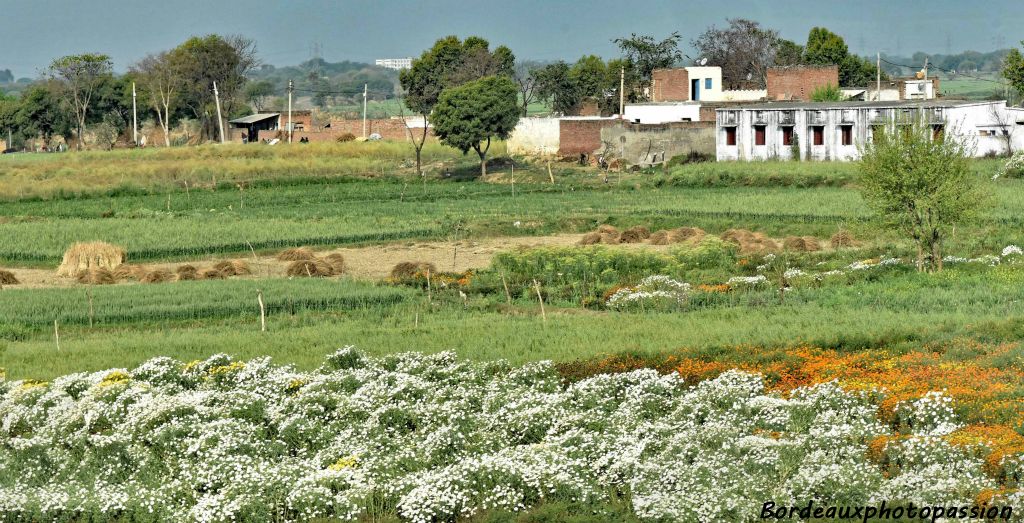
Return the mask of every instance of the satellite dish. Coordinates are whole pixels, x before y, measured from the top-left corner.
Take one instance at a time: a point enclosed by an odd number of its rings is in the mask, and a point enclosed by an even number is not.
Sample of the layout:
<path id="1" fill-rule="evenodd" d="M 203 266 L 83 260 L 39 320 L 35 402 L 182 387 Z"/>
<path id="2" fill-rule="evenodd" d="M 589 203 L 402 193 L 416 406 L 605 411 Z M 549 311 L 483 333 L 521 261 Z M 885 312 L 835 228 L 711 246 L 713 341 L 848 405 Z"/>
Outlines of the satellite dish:
<path id="1" fill-rule="evenodd" d="M 748 72 L 746 76 L 746 78 L 749 82 L 752 78 L 752 73 Z"/>
<path id="2" fill-rule="evenodd" d="M 707 62 L 708 61 L 707 58 L 703 58 L 699 60 L 699 65 L 704 66 Z"/>

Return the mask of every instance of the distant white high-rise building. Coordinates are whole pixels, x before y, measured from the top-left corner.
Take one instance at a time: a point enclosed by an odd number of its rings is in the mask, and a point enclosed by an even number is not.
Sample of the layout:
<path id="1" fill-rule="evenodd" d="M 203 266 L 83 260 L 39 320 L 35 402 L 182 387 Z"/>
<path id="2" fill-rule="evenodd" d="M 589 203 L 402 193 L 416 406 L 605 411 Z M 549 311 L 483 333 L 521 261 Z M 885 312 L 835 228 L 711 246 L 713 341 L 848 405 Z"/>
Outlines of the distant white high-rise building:
<path id="1" fill-rule="evenodd" d="M 375 65 L 395 70 L 399 70 L 411 68 L 412 57 L 405 58 L 395 58 L 375 59 Z"/>

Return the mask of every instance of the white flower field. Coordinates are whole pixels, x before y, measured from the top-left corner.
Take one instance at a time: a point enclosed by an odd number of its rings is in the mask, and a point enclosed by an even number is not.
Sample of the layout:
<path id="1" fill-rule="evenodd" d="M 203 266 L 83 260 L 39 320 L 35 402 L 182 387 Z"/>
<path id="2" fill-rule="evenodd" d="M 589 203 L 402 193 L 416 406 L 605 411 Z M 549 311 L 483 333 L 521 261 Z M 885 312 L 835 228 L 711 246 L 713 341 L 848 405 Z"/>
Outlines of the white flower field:
<path id="1" fill-rule="evenodd" d="M 63 376 L 50 383 L 0 380 L 0 512 L 12 520 L 295 521 L 321 517 L 346 520 L 391 516 L 412 521 L 445 521 L 493 510 L 522 510 L 548 500 L 589 501 L 625 500 L 640 519 L 682 521 L 755 521 L 766 500 L 782 505 L 815 502 L 854 505 L 880 502 L 931 505 L 970 504 L 978 491 L 997 487 L 972 448 L 949 444 L 944 437 L 959 426 L 947 397 L 938 392 L 899 406 L 900 434 L 877 416 L 881 392 L 853 394 L 830 382 L 784 395 L 766 392 L 760 375 L 731 371 L 698 384 L 650 370 L 597 376 L 567 385 L 549 362 L 516 367 L 500 362 L 479 363 L 455 359 L 454 355 L 406 353 L 373 360 L 347 347 L 332 354 L 318 371 L 302 372 L 261 359 L 242 363 L 220 355 L 188 364 L 166 358 L 153 359 L 136 368 Z M 882 459 L 869 457 L 870 443 L 888 435 Z M 991 503 L 1022 501 L 996 498 Z"/>

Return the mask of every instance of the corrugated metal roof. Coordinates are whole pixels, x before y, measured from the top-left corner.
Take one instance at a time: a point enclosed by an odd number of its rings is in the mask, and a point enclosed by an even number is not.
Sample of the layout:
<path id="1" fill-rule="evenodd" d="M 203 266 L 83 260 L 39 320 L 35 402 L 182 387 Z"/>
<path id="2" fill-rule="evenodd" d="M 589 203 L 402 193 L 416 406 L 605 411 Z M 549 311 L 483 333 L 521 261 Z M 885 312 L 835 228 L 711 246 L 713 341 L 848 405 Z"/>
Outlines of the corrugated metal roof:
<path id="1" fill-rule="evenodd" d="M 229 121 L 229 123 L 234 124 L 250 124 L 272 118 L 276 118 L 280 116 L 280 113 L 258 113 L 235 119 Z"/>
<path id="2" fill-rule="evenodd" d="M 805 109 L 879 108 L 946 107 L 952 107 L 998 103 L 997 101 L 976 101 L 934 99 L 930 100 L 870 101 L 822 102 L 787 101 L 781 101 L 739 105 L 726 108 L 719 108 L 718 111 L 729 110 L 782 110 Z"/>

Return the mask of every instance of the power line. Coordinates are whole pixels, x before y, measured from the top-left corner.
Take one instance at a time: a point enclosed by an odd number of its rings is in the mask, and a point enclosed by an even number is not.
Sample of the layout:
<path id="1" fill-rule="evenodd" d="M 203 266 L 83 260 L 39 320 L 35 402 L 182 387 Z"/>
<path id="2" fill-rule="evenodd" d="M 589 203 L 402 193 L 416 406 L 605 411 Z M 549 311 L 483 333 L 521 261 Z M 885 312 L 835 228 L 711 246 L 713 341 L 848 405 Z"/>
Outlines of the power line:
<path id="1" fill-rule="evenodd" d="M 981 81 L 991 82 L 1006 87 L 1011 87 L 1010 85 L 1002 81 L 979 77 L 953 71 L 942 68 L 933 64 L 929 64 L 929 67 L 935 68 L 948 74 L 952 74 L 966 77 Z M 918 66 L 914 66 L 892 62 L 883 58 L 880 58 L 881 61 L 893 66 L 902 67 L 910 69 L 916 69 Z"/>

